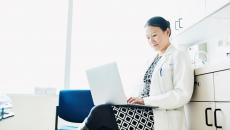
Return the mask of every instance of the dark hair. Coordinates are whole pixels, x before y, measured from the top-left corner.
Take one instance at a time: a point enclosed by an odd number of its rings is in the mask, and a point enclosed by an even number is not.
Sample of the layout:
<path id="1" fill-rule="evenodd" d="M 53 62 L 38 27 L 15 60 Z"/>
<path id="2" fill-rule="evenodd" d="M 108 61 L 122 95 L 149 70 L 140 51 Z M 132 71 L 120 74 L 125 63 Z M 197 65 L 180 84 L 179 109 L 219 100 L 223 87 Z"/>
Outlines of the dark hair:
<path id="1" fill-rule="evenodd" d="M 148 26 L 153 26 L 161 28 L 161 30 L 166 31 L 168 27 L 170 30 L 170 22 L 165 19 L 164 18 L 159 16 L 156 16 L 151 18 L 146 22 L 145 27 Z"/>

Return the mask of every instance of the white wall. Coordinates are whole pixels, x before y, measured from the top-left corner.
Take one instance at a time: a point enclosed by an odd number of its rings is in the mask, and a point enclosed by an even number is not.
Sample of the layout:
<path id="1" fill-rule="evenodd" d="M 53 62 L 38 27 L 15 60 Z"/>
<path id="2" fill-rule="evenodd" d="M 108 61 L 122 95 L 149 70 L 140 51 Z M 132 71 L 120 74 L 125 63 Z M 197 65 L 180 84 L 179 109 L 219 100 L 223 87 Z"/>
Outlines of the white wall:
<path id="1" fill-rule="evenodd" d="M 228 57 L 226 53 L 230 53 L 230 34 L 219 34 L 221 35 L 216 35 L 216 36 L 202 42 L 197 44 L 197 45 L 192 46 L 190 52 L 192 61 L 193 60 L 195 60 L 195 64 L 194 67 L 197 68 L 201 67 L 205 65 L 213 65 L 230 61 L 230 54 Z M 202 64 L 200 59 L 197 57 L 199 57 L 198 55 L 202 53 L 202 51 L 198 49 L 200 44 L 207 44 L 207 52 L 206 54 L 207 58 L 207 62 L 206 60 L 205 64 Z M 193 62 L 194 64 L 194 61 Z"/>
<path id="2" fill-rule="evenodd" d="M 219 36 L 215 38 L 210 39 L 208 42 L 208 47 L 207 45 L 208 53 L 208 62 L 209 64 L 213 64 L 228 60 L 230 60 L 230 57 L 225 54 L 229 52 L 230 52 L 230 34 L 226 35 Z"/>

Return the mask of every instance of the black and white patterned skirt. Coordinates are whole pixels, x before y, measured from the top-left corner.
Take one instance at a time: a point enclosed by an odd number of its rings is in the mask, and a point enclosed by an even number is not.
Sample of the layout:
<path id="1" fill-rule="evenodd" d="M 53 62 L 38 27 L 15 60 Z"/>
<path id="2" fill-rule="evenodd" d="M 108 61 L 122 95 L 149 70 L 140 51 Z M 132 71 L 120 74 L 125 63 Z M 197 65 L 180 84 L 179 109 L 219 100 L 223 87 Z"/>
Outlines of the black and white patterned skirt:
<path id="1" fill-rule="evenodd" d="M 119 130 L 154 130 L 154 116 L 153 111 L 151 107 L 147 107 L 127 105 L 112 105 L 112 108 Z"/>

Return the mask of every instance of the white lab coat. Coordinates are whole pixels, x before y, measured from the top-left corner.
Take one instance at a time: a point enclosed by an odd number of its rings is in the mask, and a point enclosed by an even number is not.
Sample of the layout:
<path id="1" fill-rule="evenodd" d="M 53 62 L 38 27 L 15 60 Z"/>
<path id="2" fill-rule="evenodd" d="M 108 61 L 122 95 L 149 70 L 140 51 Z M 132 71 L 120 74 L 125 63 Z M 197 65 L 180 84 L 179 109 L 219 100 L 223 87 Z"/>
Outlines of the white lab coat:
<path id="1" fill-rule="evenodd" d="M 155 67 L 154 71 L 152 75 L 150 90 L 150 96 L 145 98 L 144 97 L 144 101 L 145 105 L 158 106 L 159 109 L 154 110 L 154 122 L 155 120 L 154 130 L 186 130 L 186 121 L 184 109 L 184 106 L 189 102 L 192 95 L 193 89 L 194 78 L 193 69 L 188 53 L 181 51 L 177 50 L 173 45 L 170 45 L 160 59 Z M 154 58 L 145 67 L 144 74 L 154 59 L 156 57 L 152 57 Z M 143 87 L 143 82 L 142 85 Z"/>

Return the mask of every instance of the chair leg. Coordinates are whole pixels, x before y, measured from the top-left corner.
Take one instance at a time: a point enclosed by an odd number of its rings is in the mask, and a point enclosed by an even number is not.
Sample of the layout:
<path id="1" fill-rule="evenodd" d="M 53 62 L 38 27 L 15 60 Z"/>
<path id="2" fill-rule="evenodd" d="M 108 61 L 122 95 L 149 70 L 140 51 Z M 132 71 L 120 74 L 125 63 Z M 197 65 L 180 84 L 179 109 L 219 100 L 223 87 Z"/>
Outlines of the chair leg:
<path id="1" fill-rule="evenodd" d="M 56 106 L 56 110 L 55 121 L 55 130 L 58 130 L 58 106 Z"/>

